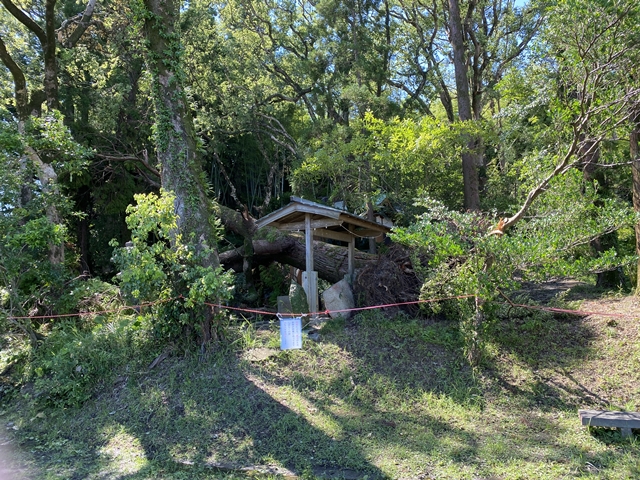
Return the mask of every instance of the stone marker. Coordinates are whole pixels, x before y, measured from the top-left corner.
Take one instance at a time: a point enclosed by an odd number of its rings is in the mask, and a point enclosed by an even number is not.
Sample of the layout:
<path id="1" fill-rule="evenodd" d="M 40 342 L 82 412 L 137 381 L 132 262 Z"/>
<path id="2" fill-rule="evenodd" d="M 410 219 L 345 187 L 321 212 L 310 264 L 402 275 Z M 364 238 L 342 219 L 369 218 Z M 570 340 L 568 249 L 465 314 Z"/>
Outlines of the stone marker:
<path id="1" fill-rule="evenodd" d="M 292 308 L 291 301 L 289 296 L 278 296 L 277 301 L 278 313 L 284 314 L 288 314 L 295 313 Z"/>
<path id="2" fill-rule="evenodd" d="M 352 291 L 348 281 L 344 278 L 323 292 L 322 297 L 324 301 L 325 308 L 329 311 L 329 315 L 333 318 L 342 317 L 346 319 L 350 318 L 352 312 L 333 312 L 337 310 L 347 310 L 355 307 L 355 303 Z"/>
<path id="3" fill-rule="evenodd" d="M 290 302 L 292 313 L 300 314 L 301 313 L 308 313 L 309 310 L 307 298 L 306 294 L 303 288 L 296 282 L 291 282 L 289 293 Z"/>

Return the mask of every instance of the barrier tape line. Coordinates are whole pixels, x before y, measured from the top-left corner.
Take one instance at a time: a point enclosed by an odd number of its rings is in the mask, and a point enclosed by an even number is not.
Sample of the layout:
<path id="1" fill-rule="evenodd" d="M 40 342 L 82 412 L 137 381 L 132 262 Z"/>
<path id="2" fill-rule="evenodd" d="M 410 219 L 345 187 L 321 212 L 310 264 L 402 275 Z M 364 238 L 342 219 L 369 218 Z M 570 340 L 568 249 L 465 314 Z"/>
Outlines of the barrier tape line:
<path id="1" fill-rule="evenodd" d="M 541 311 L 545 311 L 553 313 L 561 313 L 579 316 L 592 316 L 590 315 L 599 316 L 621 318 L 640 318 L 640 314 L 628 314 L 608 312 L 604 312 L 580 310 L 573 310 L 554 307 L 549 307 L 530 305 L 502 302 L 495 302 L 496 304 L 508 306 Z"/>
<path id="2" fill-rule="evenodd" d="M 353 312 L 411 305 L 432 303 L 457 299 L 471 298 L 475 295 L 464 295 L 438 298 L 362 307 L 347 309 L 316 311 L 311 313 L 291 313 L 279 314 L 284 317 L 297 317 L 305 315 L 328 315 L 332 313 L 338 313 Z M 119 313 L 125 310 L 135 310 L 185 298 L 182 296 L 151 302 L 147 302 L 136 305 L 122 307 L 115 309 L 92 312 L 82 312 L 66 314 L 28 316 L 7 316 L 8 320 L 33 319 L 47 319 L 79 317 L 112 313 Z M 576 310 L 502 302 L 494 302 L 498 304 L 518 308 L 567 314 L 579 316 L 587 316 L 591 315 L 620 318 L 640 318 L 640 315 L 605 312 Z M 226 305 L 203 302 L 205 305 L 228 310 L 264 315 L 277 316 L 276 312 L 248 308 L 234 307 Z"/>
<path id="3" fill-rule="evenodd" d="M 10 320 L 31 319 L 48 319 L 63 318 L 94 315 L 100 315 L 110 313 L 119 313 L 125 310 L 135 310 L 141 308 L 169 302 L 183 297 L 173 297 L 175 298 L 166 299 L 153 302 L 147 302 L 136 305 L 126 306 L 114 309 L 91 312 L 82 312 L 67 314 L 44 315 L 32 316 L 11 316 L 5 317 Z"/>
<path id="4" fill-rule="evenodd" d="M 350 312 L 392 307 L 408 305 L 414 304 L 431 303 L 448 300 L 468 298 L 474 297 L 474 295 L 462 295 L 460 296 L 456 296 L 414 301 L 385 304 L 363 307 L 359 307 L 348 309 L 327 310 L 307 313 L 281 313 L 280 316 L 293 317 L 299 317 L 305 315 L 319 315 L 324 314 Z M 210 306 L 227 309 L 251 312 L 268 315 L 279 315 L 276 313 L 256 310 L 244 309 L 236 307 L 232 307 L 219 304 L 213 304 L 204 302 L 205 304 Z"/>
<path id="5" fill-rule="evenodd" d="M 146 307 L 185 298 L 182 296 L 172 298 L 153 302 L 148 302 L 137 305 L 127 306 L 116 309 L 107 310 L 92 312 L 81 312 L 69 314 L 44 315 L 34 316 L 8 316 L 7 319 L 46 319 L 63 318 L 80 316 L 97 315 L 120 312 L 124 310 L 135 310 L 140 308 Z M 341 313 L 351 311 L 359 311 L 408 305 L 426 303 L 433 303 L 442 301 L 475 297 L 472 295 L 462 295 L 460 296 L 455 296 L 413 301 L 354 308 L 350 309 L 332 310 L 327 310 L 309 313 L 286 313 L 285 316 L 320 315 L 318 314 Z M 235 307 L 219 304 L 204 302 L 203 303 L 209 306 L 242 312 L 276 316 L 276 312 L 245 308 Z"/>

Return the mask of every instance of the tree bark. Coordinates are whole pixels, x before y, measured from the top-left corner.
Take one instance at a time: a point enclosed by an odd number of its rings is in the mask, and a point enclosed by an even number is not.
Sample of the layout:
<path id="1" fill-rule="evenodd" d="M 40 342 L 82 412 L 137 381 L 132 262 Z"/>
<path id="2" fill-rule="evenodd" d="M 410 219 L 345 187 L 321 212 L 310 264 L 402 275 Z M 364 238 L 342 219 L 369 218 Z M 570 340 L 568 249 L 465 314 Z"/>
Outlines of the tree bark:
<path id="1" fill-rule="evenodd" d="M 458 0 L 449 0 L 449 34 L 453 52 L 453 56 L 459 117 L 460 121 L 469 121 L 473 120 L 467 70 L 466 52 Z M 467 148 L 462 154 L 462 160 L 464 192 L 464 207 L 469 210 L 480 210 L 479 187 L 478 171 L 479 157 L 477 150 L 481 140 L 471 137 L 466 142 Z"/>
<path id="2" fill-rule="evenodd" d="M 306 252 L 303 238 L 298 238 L 292 235 L 286 235 L 272 241 L 266 240 L 253 240 L 253 259 L 255 264 L 268 264 L 274 261 L 304 270 L 306 266 Z M 314 252 L 314 270 L 318 272 L 319 277 L 332 283 L 342 280 L 348 272 L 348 248 L 317 241 L 313 244 Z M 238 272 L 242 272 L 243 252 L 239 249 L 234 249 L 220 254 L 220 261 L 227 268 L 232 268 Z M 357 269 L 365 267 L 368 263 L 378 261 L 378 256 L 359 251 L 355 251 L 355 265 Z"/>
<path id="3" fill-rule="evenodd" d="M 44 89 L 46 96 L 47 106 L 49 110 L 59 110 L 60 106 L 58 96 L 58 88 L 59 90 L 56 51 L 55 18 L 55 5 L 57 0 L 46 0 L 45 7 L 45 34 L 46 42 L 42 45 L 44 61 Z"/>
<path id="4" fill-rule="evenodd" d="M 177 215 L 177 234 L 182 234 L 184 241 L 196 243 L 196 251 L 200 254 L 202 266 L 216 268 L 219 264 L 216 244 L 215 217 L 211 202 L 207 197 L 204 176 L 193 123 L 183 87 L 184 77 L 181 61 L 182 48 L 178 28 L 180 2 L 176 0 L 144 0 L 146 11 L 144 30 L 147 43 L 147 62 L 153 76 L 153 91 L 156 119 L 156 146 L 158 159 L 161 166 L 161 181 L 163 188 L 175 194 L 174 208 Z M 203 319 L 200 326 L 203 346 L 212 339 L 212 327 L 213 311 L 207 307 L 203 313 Z"/>
<path id="5" fill-rule="evenodd" d="M 216 237 L 213 223 L 214 213 L 207 195 L 193 122 L 183 87 L 184 75 L 181 69 L 181 47 L 178 29 L 179 1 L 145 0 L 145 5 L 149 13 L 145 21 L 145 34 L 148 44 L 148 63 L 153 75 L 154 101 L 156 113 L 156 140 L 158 161 L 161 166 L 161 182 L 164 189 L 171 191 L 175 194 L 174 208 L 178 218 L 178 229 L 185 237 L 194 236 L 193 240 L 202 247 L 211 247 L 212 253 L 206 261 L 209 266 L 218 266 L 218 259 L 215 253 Z"/>

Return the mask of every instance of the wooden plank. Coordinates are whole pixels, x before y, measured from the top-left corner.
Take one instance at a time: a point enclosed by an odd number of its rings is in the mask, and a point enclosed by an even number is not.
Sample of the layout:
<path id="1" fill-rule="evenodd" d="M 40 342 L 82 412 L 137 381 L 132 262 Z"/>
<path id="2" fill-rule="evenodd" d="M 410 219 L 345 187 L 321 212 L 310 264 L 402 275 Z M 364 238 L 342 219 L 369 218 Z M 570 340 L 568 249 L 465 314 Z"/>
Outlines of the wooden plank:
<path id="1" fill-rule="evenodd" d="M 352 283 L 354 279 L 353 275 L 355 271 L 355 237 L 351 237 L 348 248 L 348 270 L 350 277 Z"/>
<path id="2" fill-rule="evenodd" d="M 277 221 L 291 214 L 296 212 L 297 204 L 290 204 L 286 206 L 267 215 L 256 221 L 257 228 L 261 228 L 272 223 Z"/>
<path id="3" fill-rule="evenodd" d="M 601 410 L 579 410 L 579 415 L 582 425 L 589 426 L 599 426 L 619 428 L 625 428 L 629 429 L 634 428 L 640 428 L 640 413 L 636 412 L 607 411 Z"/>
<path id="4" fill-rule="evenodd" d="M 318 220 L 311 220 L 310 227 L 313 229 L 320 229 L 333 226 L 340 226 L 343 222 L 338 219 L 320 219 Z M 306 229 L 306 221 L 300 221 L 302 222 L 286 223 L 280 223 L 275 227 L 281 230 L 290 231 L 298 231 Z"/>
<path id="5" fill-rule="evenodd" d="M 318 305 L 318 274 L 314 271 L 309 272 L 303 272 L 303 287 L 307 296 L 308 303 L 309 307 L 309 311 L 315 319 L 317 315 Z"/>
<path id="6" fill-rule="evenodd" d="M 312 232 L 314 237 L 326 238 L 346 242 L 350 242 L 353 236 L 345 232 L 341 232 L 325 229 L 317 229 Z"/>
<path id="7" fill-rule="evenodd" d="M 347 213 L 343 213 L 340 217 L 344 222 L 355 226 L 373 230 L 377 232 L 376 235 L 384 232 L 388 232 L 391 230 L 389 227 L 369 221 L 365 219 Z"/>

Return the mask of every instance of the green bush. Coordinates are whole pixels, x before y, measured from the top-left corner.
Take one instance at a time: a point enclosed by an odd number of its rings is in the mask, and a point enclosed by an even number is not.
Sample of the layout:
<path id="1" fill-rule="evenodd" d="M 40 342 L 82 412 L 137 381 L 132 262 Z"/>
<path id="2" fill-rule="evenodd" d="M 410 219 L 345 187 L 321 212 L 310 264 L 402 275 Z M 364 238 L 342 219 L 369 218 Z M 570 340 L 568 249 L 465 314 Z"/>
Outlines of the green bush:
<path id="1" fill-rule="evenodd" d="M 440 202 L 427 198 L 418 202 L 427 210 L 410 228 L 396 228 L 391 238 L 420 252 L 427 261 L 419 271 L 424 277 L 421 295 L 422 299 L 452 298 L 445 302 L 430 304 L 429 308 L 459 321 L 467 356 L 472 364 L 477 364 L 482 354 L 484 340 L 490 329 L 490 323 L 495 320 L 498 307 L 496 300 L 503 298 L 501 293 L 515 290 L 520 280 L 537 281 L 552 277 L 581 276 L 622 266 L 634 261 L 633 255 L 621 255 L 613 248 L 594 257 L 587 248 L 593 239 L 613 229 L 635 224 L 636 216 L 627 206 L 618 202 L 608 201 L 597 204 L 593 201 L 594 192 L 585 192 L 575 197 L 560 184 L 557 189 L 547 193 L 534 218 L 519 223 L 505 234 L 490 234 L 499 220 L 495 214 L 451 211 Z"/>
<path id="2" fill-rule="evenodd" d="M 150 303 L 155 319 L 154 328 L 155 334 L 164 339 L 177 338 L 186 331 L 193 333 L 200 330 L 207 303 L 220 303 L 230 297 L 231 274 L 223 271 L 222 267 L 204 266 L 206 259 L 215 256 L 214 247 L 199 248 L 194 238 L 184 238 L 177 230 L 177 217 L 174 211 L 174 194 L 162 190 L 160 196 L 153 194 L 134 196 L 137 204 L 127 207 L 127 224 L 131 232 L 131 241 L 125 247 L 115 248 L 113 258 L 120 271 L 117 278 L 126 300 L 134 305 Z M 112 241 L 110 246 L 117 247 L 117 242 Z M 217 320 L 218 327 L 221 321 L 220 316 Z"/>
<path id="3" fill-rule="evenodd" d="M 61 322 L 56 325 L 37 350 L 33 351 L 31 361 L 27 369 L 27 380 L 33 382 L 33 395 L 36 402 L 46 405 L 61 407 L 79 406 L 91 397 L 99 385 L 111 381 L 116 372 L 126 364 L 139 362 L 146 357 L 147 333 L 141 328 L 141 318 L 125 317 L 116 317 L 111 322 L 94 325 L 92 329 L 81 329 L 72 321 Z"/>

